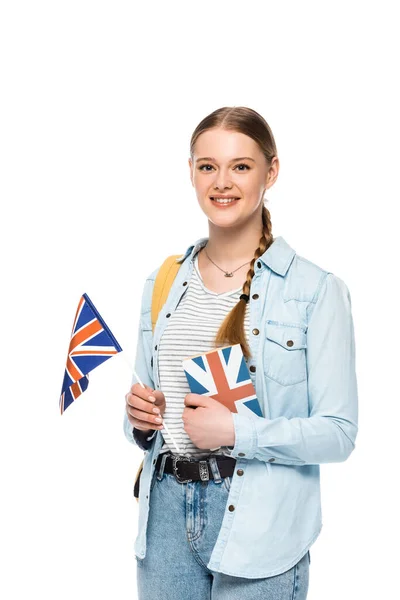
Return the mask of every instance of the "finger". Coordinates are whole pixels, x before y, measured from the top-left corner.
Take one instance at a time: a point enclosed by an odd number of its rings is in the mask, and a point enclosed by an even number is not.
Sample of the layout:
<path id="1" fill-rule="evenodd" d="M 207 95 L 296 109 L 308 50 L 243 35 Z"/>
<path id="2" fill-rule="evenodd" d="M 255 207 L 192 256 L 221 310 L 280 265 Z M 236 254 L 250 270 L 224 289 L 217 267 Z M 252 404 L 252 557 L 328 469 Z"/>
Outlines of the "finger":
<path id="1" fill-rule="evenodd" d="M 137 382 L 131 386 L 130 392 L 135 395 L 139 396 L 141 398 L 145 399 L 154 391 L 151 387 L 146 384 L 144 384 L 145 388 L 139 383 Z"/>
<path id="2" fill-rule="evenodd" d="M 164 393 L 160 390 L 153 390 L 151 394 L 149 394 L 148 399 L 150 402 L 152 397 L 155 398 L 155 402 L 153 402 L 157 405 L 160 405 L 164 403 L 165 403 L 165 398 Z"/>
<path id="3" fill-rule="evenodd" d="M 155 420 L 161 416 L 159 415 L 144 412 L 141 410 L 130 407 L 127 409 L 128 417 L 131 417 L 132 421 L 141 424 L 143 428 L 148 428 L 151 426 L 155 427 L 159 427 L 163 423 Z"/>
<path id="4" fill-rule="evenodd" d="M 136 393 L 128 392 L 125 396 L 126 403 L 132 406 L 134 406 L 138 404 L 137 400 L 133 400 L 136 398 L 146 403 L 146 405 L 152 406 L 155 403 L 149 397 L 151 394 L 150 389 L 146 392 L 145 390 L 145 395 Z"/>
<path id="5" fill-rule="evenodd" d="M 156 418 L 162 417 L 160 413 L 160 407 L 155 406 L 151 403 L 141 399 L 136 396 L 133 396 L 133 400 L 129 403 L 127 403 L 127 413 L 137 418 L 145 420 L 144 414 L 146 418 L 152 421 Z"/>
<path id="6" fill-rule="evenodd" d="M 145 422 L 135 418 L 128 416 L 128 419 L 131 425 L 137 429 L 144 431 L 145 430 L 160 430 L 164 429 L 162 424 L 157 424 L 157 425 Z"/>

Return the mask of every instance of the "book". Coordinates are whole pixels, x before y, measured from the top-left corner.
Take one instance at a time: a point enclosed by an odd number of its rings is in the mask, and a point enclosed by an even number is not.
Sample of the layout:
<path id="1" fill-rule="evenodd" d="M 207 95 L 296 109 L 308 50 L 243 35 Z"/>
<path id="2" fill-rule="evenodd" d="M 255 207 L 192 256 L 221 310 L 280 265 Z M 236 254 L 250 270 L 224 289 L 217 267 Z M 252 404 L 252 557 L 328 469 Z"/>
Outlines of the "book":
<path id="1" fill-rule="evenodd" d="M 245 360 L 240 343 L 228 346 L 217 348 L 204 353 L 186 358 L 182 362 L 183 367 L 191 392 L 202 395 L 206 395 L 222 403 L 232 412 L 253 416 L 263 416 L 260 404 L 257 398 L 255 388 L 251 380 L 250 373 Z"/>

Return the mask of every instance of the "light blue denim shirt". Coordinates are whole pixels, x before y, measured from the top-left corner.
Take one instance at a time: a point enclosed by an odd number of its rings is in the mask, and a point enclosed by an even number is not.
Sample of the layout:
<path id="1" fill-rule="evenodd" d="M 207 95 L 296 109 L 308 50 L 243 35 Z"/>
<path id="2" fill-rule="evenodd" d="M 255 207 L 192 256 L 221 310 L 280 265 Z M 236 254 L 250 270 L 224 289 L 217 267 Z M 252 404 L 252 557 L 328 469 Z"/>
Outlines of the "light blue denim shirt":
<path id="1" fill-rule="evenodd" d="M 249 302 L 250 349 L 252 354 L 247 363 L 264 417 L 232 414 L 236 441 L 230 454 L 237 460 L 222 525 L 207 567 L 212 570 L 239 577 L 252 578 L 270 577 L 288 570 L 298 562 L 317 538 L 322 528 L 320 485 L 320 464 L 345 461 L 353 451 L 358 430 L 358 398 L 355 365 L 355 342 L 350 293 L 343 280 L 298 255 L 280 235 L 255 262 Z M 143 383 L 159 390 L 158 349 L 160 339 L 171 315 L 175 311 L 187 288 L 192 273 L 194 253 L 207 238 L 201 238 L 178 259 L 181 265 L 166 302 L 160 311 L 153 336 L 151 321 L 151 297 L 158 268 L 149 275 L 143 289 L 135 368 Z M 124 436 L 144 451 L 144 463 L 140 481 L 138 534 L 134 546 L 136 557 L 145 558 L 150 488 L 156 462 L 163 440 L 161 431 L 156 430 L 150 437 L 135 435 L 124 411 Z"/>

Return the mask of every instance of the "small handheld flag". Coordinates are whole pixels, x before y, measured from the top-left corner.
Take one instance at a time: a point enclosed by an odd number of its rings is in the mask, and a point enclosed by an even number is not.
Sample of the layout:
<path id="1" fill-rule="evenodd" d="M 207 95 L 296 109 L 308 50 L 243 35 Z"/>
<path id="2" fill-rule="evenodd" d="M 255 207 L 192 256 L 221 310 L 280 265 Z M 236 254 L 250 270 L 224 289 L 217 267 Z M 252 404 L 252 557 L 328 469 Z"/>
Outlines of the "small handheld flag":
<path id="1" fill-rule="evenodd" d="M 80 299 L 73 324 L 64 377 L 61 394 L 59 402 L 61 415 L 69 405 L 87 389 L 89 381 L 87 374 L 109 358 L 123 350 L 86 293 L 84 293 Z"/>

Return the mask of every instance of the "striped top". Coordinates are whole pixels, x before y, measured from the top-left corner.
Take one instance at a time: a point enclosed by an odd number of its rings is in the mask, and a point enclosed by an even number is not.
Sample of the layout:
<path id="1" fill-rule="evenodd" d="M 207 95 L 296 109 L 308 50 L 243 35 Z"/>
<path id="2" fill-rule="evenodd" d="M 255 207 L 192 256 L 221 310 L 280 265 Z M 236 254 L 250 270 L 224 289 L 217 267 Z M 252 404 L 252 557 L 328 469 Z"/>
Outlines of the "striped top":
<path id="1" fill-rule="evenodd" d="M 181 417 L 185 407 L 184 398 L 191 391 L 182 365 L 182 360 L 188 357 L 206 352 L 215 348 L 214 340 L 219 327 L 226 315 L 238 302 L 242 293 L 242 288 L 222 293 L 217 293 L 207 289 L 202 280 L 198 265 L 198 253 L 194 258 L 194 268 L 186 290 L 163 333 L 159 345 L 159 370 L 160 388 L 164 393 L 166 401 L 166 410 L 164 416 L 164 421 L 175 440 L 182 454 L 198 458 L 203 458 L 212 454 L 230 455 L 230 449 L 234 446 L 223 446 L 215 450 L 200 449 L 195 446 L 184 429 L 184 425 Z M 177 454 L 178 452 L 165 428 L 161 430 L 164 441 L 160 453 L 170 452 Z M 246 307 L 244 326 L 248 344 L 249 314 L 249 303 Z"/>

